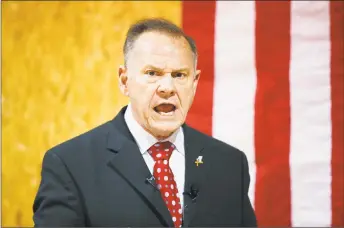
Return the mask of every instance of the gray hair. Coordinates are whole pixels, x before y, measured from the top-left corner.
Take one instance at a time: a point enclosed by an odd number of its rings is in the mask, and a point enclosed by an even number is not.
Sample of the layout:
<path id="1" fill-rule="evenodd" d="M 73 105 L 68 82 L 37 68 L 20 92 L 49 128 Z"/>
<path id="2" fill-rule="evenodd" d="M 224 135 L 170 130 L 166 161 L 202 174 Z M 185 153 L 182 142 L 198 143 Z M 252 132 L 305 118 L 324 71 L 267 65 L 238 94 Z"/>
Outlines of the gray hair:
<path id="1" fill-rule="evenodd" d="M 126 36 L 125 42 L 123 47 L 124 61 L 125 66 L 127 66 L 128 56 L 129 51 L 134 47 L 135 40 L 136 41 L 140 35 L 146 32 L 155 31 L 165 33 L 174 37 L 184 37 L 188 43 L 192 52 L 193 52 L 195 61 L 195 68 L 197 64 L 198 53 L 196 45 L 194 40 L 189 36 L 185 34 L 181 28 L 169 21 L 165 19 L 157 18 L 147 19 L 141 20 L 132 25 L 129 29 Z"/>

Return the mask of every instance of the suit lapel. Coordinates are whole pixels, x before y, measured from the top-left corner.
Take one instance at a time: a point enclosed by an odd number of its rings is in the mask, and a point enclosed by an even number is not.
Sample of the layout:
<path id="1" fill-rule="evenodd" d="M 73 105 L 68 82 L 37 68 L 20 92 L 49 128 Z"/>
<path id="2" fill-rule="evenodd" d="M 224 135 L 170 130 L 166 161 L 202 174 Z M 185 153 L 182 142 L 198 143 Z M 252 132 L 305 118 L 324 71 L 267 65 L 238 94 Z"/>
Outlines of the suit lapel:
<path id="1" fill-rule="evenodd" d="M 138 147 L 125 122 L 124 117 L 124 113 L 127 107 L 124 107 L 112 122 L 114 126 L 111 126 L 108 137 L 108 148 L 109 152 L 114 154 L 113 158 L 109 161 L 108 165 L 121 176 L 143 197 L 150 207 L 160 218 L 161 223 L 166 226 L 173 227 L 173 221 L 163 200 L 160 194 L 160 192 L 147 182 L 146 179 L 152 176 L 140 152 Z"/>
<path id="2" fill-rule="evenodd" d="M 184 194 L 184 211 L 183 226 L 188 226 L 194 217 L 197 205 L 197 200 L 199 196 L 202 196 L 202 190 L 203 166 L 201 165 L 197 166 L 195 163 L 196 159 L 200 156 L 202 156 L 202 151 L 204 147 L 204 139 L 198 138 L 199 134 L 185 124 L 183 125 L 185 140 L 185 166 L 186 164 L 185 173 L 185 185 L 184 192 L 187 193 L 192 189 L 198 192 L 196 199 L 191 199 L 195 197 Z"/>

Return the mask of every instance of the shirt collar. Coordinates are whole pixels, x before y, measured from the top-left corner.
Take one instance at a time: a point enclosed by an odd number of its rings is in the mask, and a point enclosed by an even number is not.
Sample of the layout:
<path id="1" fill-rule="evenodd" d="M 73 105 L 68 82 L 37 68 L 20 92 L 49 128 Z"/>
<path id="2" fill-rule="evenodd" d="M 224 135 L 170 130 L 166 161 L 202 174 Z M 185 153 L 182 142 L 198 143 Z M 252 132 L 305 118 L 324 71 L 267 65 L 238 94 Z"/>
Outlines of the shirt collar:
<path id="1" fill-rule="evenodd" d="M 149 133 L 135 120 L 132 112 L 132 108 L 130 103 L 129 103 L 124 115 L 125 120 L 129 129 L 135 140 L 142 154 L 143 154 L 153 145 L 158 142 L 160 142 L 156 138 Z M 177 151 L 183 155 L 184 155 L 184 138 L 183 129 L 180 127 L 169 137 L 166 139 L 161 141 L 169 141 L 175 145 Z"/>

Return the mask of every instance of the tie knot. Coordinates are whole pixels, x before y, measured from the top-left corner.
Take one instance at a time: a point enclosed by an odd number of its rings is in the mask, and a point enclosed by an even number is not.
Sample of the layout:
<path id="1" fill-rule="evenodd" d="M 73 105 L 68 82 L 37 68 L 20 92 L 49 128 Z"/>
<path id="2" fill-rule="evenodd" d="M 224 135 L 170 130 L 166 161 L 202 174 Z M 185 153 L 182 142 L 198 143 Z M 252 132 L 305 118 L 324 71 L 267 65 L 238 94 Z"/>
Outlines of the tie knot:
<path id="1" fill-rule="evenodd" d="M 148 151 L 155 161 L 162 160 L 169 160 L 172 153 L 175 147 L 171 142 L 167 141 L 163 142 L 159 142 L 150 147 Z"/>

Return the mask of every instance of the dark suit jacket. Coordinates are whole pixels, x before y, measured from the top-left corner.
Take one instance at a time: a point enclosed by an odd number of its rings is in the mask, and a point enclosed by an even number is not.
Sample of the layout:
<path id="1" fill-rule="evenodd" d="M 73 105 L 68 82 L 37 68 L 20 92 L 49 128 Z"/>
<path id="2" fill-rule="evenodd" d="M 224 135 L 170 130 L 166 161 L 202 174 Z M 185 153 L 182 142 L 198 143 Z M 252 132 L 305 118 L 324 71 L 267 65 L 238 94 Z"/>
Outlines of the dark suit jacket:
<path id="1" fill-rule="evenodd" d="M 145 227 L 168 226 L 173 227 L 173 222 L 158 190 L 146 181 L 151 174 L 124 120 L 125 106 L 114 119 L 94 129 L 61 144 L 51 149 L 45 154 L 42 165 L 41 182 L 33 205 L 35 226 L 91 226 L 104 227 L 108 226 L 117 227 Z M 246 156 L 240 151 L 220 141 L 199 132 L 184 124 L 185 150 L 185 164 L 185 192 L 189 193 L 192 185 L 194 194 L 184 196 L 184 211 L 183 226 L 256 226 L 256 218 L 247 194 L 250 181 Z M 195 163 L 196 157 L 203 155 L 203 163 L 197 167 Z"/>

